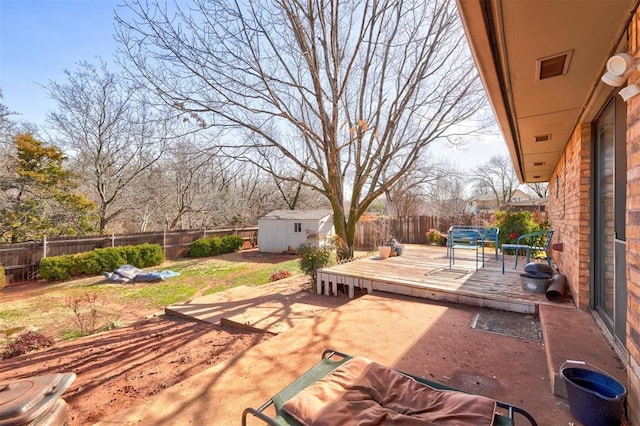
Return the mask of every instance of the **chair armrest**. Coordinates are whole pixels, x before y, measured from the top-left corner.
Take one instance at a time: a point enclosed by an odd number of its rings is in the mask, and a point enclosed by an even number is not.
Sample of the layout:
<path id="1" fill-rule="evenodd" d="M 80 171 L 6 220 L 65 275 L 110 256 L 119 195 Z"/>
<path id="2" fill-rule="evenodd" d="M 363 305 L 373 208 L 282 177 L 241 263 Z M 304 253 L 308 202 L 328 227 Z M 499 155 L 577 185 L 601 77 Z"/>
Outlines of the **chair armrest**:
<path id="1" fill-rule="evenodd" d="M 453 230 L 449 229 L 447 241 L 450 246 L 459 244 L 463 244 L 471 246 L 485 243 L 484 242 L 484 238 L 481 232 L 474 229 L 455 229 Z"/>
<path id="2" fill-rule="evenodd" d="M 521 244 L 521 240 L 522 240 L 543 235 L 548 233 L 548 231 L 544 230 L 546 231 L 539 231 L 531 233 L 521 235 L 517 238 L 516 243 L 517 244 Z"/>
<path id="3" fill-rule="evenodd" d="M 481 231 L 485 241 L 494 243 L 497 245 L 499 234 L 499 228 L 494 227 L 492 228 L 488 228 Z"/>
<path id="4" fill-rule="evenodd" d="M 554 231 L 553 229 L 547 229 L 549 230 L 539 231 L 519 236 L 516 242 L 517 245 L 532 246 L 532 244 L 524 244 L 520 241 L 530 238 L 546 235 L 546 240 L 543 248 L 541 243 L 540 246 L 535 248 L 543 249 L 548 251 Z"/>

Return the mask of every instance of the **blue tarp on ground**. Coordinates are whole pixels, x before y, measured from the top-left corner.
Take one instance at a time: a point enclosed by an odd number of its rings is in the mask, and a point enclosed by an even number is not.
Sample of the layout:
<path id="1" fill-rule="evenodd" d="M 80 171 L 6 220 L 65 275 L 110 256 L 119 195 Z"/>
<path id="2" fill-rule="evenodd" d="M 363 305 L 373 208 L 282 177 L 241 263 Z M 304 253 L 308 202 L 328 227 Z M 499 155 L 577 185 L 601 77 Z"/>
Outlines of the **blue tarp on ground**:
<path id="1" fill-rule="evenodd" d="M 142 270 L 131 265 L 122 265 L 112 273 L 108 272 L 103 272 L 103 275 L 111 282 L 121 283 L 134 282 L 158 282 L 180 275 L 179 273 L 170 270 L 154 271 L 145 272 Z"/>

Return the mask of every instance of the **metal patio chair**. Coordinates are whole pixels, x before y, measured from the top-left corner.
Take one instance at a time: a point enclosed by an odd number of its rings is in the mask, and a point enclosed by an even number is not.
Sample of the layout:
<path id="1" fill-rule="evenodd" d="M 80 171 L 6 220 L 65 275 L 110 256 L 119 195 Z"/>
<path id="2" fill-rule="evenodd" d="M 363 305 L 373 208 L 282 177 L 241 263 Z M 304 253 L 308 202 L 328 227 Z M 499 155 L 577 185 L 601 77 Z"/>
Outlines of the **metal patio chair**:
<path id="1" fill-rule="evenodd" d="M 554 231 L 552 228 L 548 230 L 540 231 L 522 235 L 518 237 L 515 244 L 504 244 L 501 246 L 502 254 L 502 273 L 505 274 L 505 250 L 515 250 L 515 260 L 514 269 L 517 269 L 518 261 L 520 250 L 524 250 L 527 263 L 530 263 L 531 251 L 541 251 L 545 252 L 546 259 L 549 266 L 551 266 L 551 259 L 549 249 Z M 543 244 L 536 244 L 543 235 L 546 239 Z"/>

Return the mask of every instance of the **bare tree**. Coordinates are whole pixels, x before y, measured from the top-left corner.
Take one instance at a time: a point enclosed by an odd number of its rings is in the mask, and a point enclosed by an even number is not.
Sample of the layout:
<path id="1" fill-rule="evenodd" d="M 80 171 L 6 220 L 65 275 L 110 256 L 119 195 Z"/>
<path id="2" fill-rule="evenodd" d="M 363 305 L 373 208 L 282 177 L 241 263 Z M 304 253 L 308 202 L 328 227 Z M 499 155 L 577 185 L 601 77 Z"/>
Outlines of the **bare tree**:
<path id="1" fill-rule="evenodd" d="M 15 134 L 15 124 L 11 117 L 13 114 L 8 107 L 1 103 L 0 104 L 0 182 L 14 179 L 12 171 L 11 157 L 13 145 L 12 143 L 12 139 Z M 0 191 L 0 209 L 6 208 L 9 198 L 6 191 Z M 0 89 L 0 102 L 3 98 L 2 92 Z"/>
<path id="2" fill-rule="evenodd" d="M 282 208 L 293 210 L 303 208 L 307 206 L 317 209 L 322 206 L 328 208 L 326 199 L 323 195 L 321 200 L 309 179 L 310 172 L 305 168 L 300 168 L 290 163 L 285 156 L 278 152 L 271 150 L 268 156 L 265 151 L 261 151 L 259 161 L 255 161 L 252 157 L 242 156 L 240 158 L 255 165 L 262 171 L 271 176 L 271 180 L 282 200 L 274 200 L 274 202 Z M 308 157 L 306 161 L 312 161 Z"/>
<path id="3" fill-rule="evenodd" d="M 433 214 L 438 217 L 439 230 L 443 232 L 447 230 L 451 225 L 462 225 L 466 224 L 471 225 L 473 215 L 466 196 L 467 188 L 469 183 L 464 175 L 452 166 L 448 166 L 447 170 L 441 169 L 441 176 L 426 186 L 426 197 L 429 201 Z"/>
<path id="4" fill-rule="evenodd" d="M 121 226 L 143 231 L 153 229 L 183 229 L 255 225 L 258 217 L 274 209 L 295 208 L 318 208 L 327 202 L 309 189 L 295 182 L 277 180 L 251 163 L 234 161 L 234 159 L 197 148 L 197 141 L 185 139 L 171 147 L 160 161 L 139 175 L 126 191 L 127 210 L 120 218 Z"/>
<path id="5" fill-rule="evenodd" d="M 132 183 L 123 189 L 122 194 L 123 204 L 126 205 L 126 209 L 122 214 L 118 216 L 117 223 L 111 222 L 112 227 L 116 227 L 123 232 L 143 232 L 162 229 L 167 229 L 159 218 L 167 209 L 168 200 L 171 194 L 168 190 L 169 185 L 166 179 L 166 174 L 164 169 L 158 162 L 138 175 Z"/>
<path id="6" fill-rule="evenodd" d="M 515 171 L 509 158 L 502 156 L 492 156 L 489 161 L 476 167 L 473 172 L 472 178 L 476 193 L 483 194 L 491 194 L 495 199 L 498 206 L 503 206 L 511 200 L 511 198 L 520 185 Z"/>
<path id="7" fill-rule="evenodd" d="M 411 170 L 431 141 L 456 137 L 465 127 L 460 125 L 485 106 L 484 95 L 465 43 L 454 2 L 443 0 L 426 2 L 418 0 L 345 1 L 341 2 L 280 0 L 239 2 L 228 0 L 194 0 L 192 5 L 167 7 L 141 0 L 124 0 L 133 17 L 129 21 L 117 16 L 117 37 L 121 43 L 121 53 L 133 76 L 203 128 L 224 128 L 234 135 L 235 144 L 223 138 L 217 142 L 263 166 L 260 160 L 277 154 L 283 159 L 278 169 L 267 170 L 278 179 L 300 182 L 325 196 L 333 209 L 336 233 L 344 239 L 348 250 L 340 256 L 349 256 L 353 249 L 357 221 L 371 203 Z M 279 172 L 296 168 L 304 173 L 283 174 Z"/>
<path id="8" fill-rule="evenodd" d="M 423 159 L 397 181 L 395 185 L 385 191 L 386 206 L 387 212 L 390 216 L 402 217 L 419 215 L 424 209 L 426 200 L 427 188 L 432 188 L 439 180 L 449 177 L 452 169 L 451 165 L 442 159 L 438 160 L 431 160 Z"/>
<path id="9" fill-rule="evenodd" d="M 424 195 L 415 188 L 406 189 L 399 184 L 389 191 L 388 190 L 386 195 L 387 201 L 387 205 L 395 217 L 403 217 L 416 216 L 420 215 L 424 207 L 425 200 Z"/>
<path id="10" fill-rule="evenodd" d="M 542 198 L 547 198 L 548 196 L 548 183 L 546 182 L 535 182 L 533 183 L 527 183 L 526 185 L 528 189 L 534 193 L 537 197 Z"/>
<path id="11" fill-rule="evenodd" d="M 151 106 L 144 103 L 140 95 L 140 88 L 128 87 L 114 74 L 108 71 L 106 64 L 102 60 L 99 66 L 86 62 L 80 62 L 76 71 L 65 70 L 67 82 L 61 83 L 51 81 L 48 88 L 50 97 L 57 103 L 57 110 L 49 113 L 48 119 L 59 135 L 59 145 L 64 147 L 75 162 L 98 206 L 99 223 L 98 228 L 100 232 L 127 208 L 121 201 L 123 191 L 135 178 L 158 160 L 163 152 L 168 122 L 154 115 Z"/>
<path id="12" fill-rule="evenodd" d="M 13 137 L 15 124 L 11 117 L 15 113 L 12 113 L 8 107 L 1 103 L 0 104 L 0 149 L 6 149 L 10 144 L 11 138 Z M 3 98 L 3 94 L 0 88 L 0 102 Z"/>

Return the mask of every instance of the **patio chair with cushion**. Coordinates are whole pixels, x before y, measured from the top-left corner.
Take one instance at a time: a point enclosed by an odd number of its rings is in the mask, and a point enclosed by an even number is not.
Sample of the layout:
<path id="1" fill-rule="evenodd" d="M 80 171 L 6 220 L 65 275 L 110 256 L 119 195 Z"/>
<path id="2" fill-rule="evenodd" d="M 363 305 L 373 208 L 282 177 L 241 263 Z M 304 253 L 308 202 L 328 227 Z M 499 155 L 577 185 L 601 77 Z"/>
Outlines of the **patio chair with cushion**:
<path id="1" fill-rule="evenodd" d="M 257 409 L 247 407 L 242 413 L 242 425 L 246 426 L 250 414 L 270 425 L 309 425 L 378 424 L 409 425 L 432 424 L 515 425 L 515 413 L 536 426 L 536 421 L 528 412 L 521 408 L 486 397 L 467 393 L 443 384 L 383 366 L 361 356 L 351 356 L 332 350 L 325 350 L 319 362 Z M 273 417 L 265 413 L 274 412 Z"/>
<path id="2" fill-rule="evenodd" d="M 551 259 L 549 249 L 554 231 L 555 230 L 550 229 L 548 230 L 540 231 L 522 235 L 518 237 L 515 244 L 504 244 L 501 246 L 502 254 L 502 273 L 505 274 L 505 251 L 510 250 L 515 250 L 515 258 L 514 269 L 517 269 L 519 252 L 523 250 L 526 256 L 526 263 L 530 263 L 531 251 L 544 251 L 548 265 L 551 266 Z"/>

